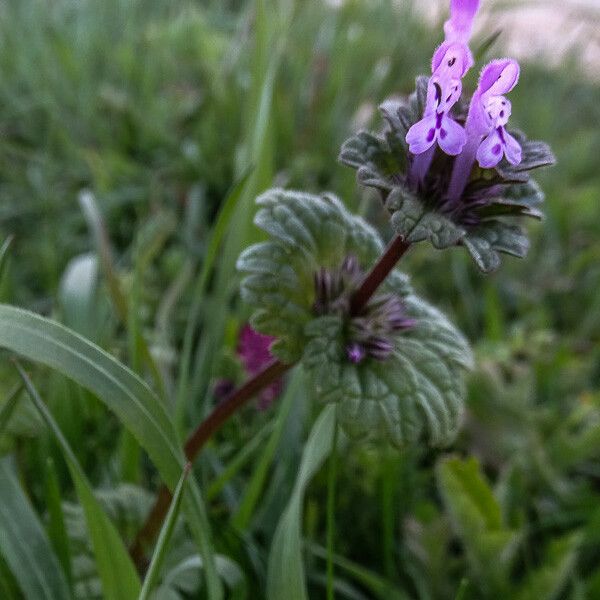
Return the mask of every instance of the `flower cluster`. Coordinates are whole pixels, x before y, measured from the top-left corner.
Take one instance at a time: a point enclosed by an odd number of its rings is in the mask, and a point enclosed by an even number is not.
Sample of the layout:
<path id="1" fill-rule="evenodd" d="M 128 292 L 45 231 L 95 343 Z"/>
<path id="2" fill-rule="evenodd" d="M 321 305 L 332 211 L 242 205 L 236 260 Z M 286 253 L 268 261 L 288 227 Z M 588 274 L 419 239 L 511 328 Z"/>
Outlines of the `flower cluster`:
<path id="1" fill-rule="evenodd" d="M 378 233 L 362 219 L 348 212 L 343 203 L 331 194 L 316 196 L 305 193 L 273 189 L 259 197 L 255 222 L 268 236 L 267 240 L 249 247 L 239 257 L 237 267 L 244 275 L 241 285 L 242 298 L 253 311 L 250 323 L 264 340 L 276 338 L 268 352 L 287 364 L 299 362 L 319 401 L 337 403 L 337 419 L 346 432 L 356 438 L 386 439 L 399 446 L 426 436 L 433 445 L 447 444 L 454 438 L 461 418 L 463 402 L 463 372 L 471 366 L 472 359 L 468 343 L 457 329 L 436 309 L 415 295 L 406 276 L 393 268 L 377 291 L 361 309 L 352 309 L 352 297 L 365 276 L 365 270 L 379 259 L 385 249 Z"/>
<path id="2" fill-rule="evenodd" d="M 364 275 L 355 256 L 350 255 L 345 258 L 341 267 L 337 269 L 329 269 L 322 267 L 314 273 L 315 297 L 313 309 L 316 316 L 341 315 L 347 322 L 345 336 L 346 342 L 345 347 L 346 357 L 351 363 L 358 364 L 369 357 L 379 361 L 386 361 L 394 352 L 395 338 L 398 333 L 414 325 L 415 321 L 406 315 L 402 299 L 395 293 L 377 293 L 357 315 L 351 315 L 351 295 L 358 287 Z"/>
<path id="3" fill-rule="evenodd" d="M 499 251 L 523 257 L 528 249 L 528 240 L 522 228 L 513 222 L 515 217 L 541 217 L 540 206 L 544 198 L 539 188 L 529 177 L 530 170 L 554 163 L 554 156 L 546 143 L 528 140 L 521 132 L 507 129 L 512 108 L 507 96 L 519 82 L 520 68 L 516 61 L 508 58 L 492 61 L 482 69 L 477 87 L 469 102 L 464 100 L 462 79 L 475 62 L 469 46 L 473 22 L 479 7 L 479 0 L 451 0 L 451 18 L 444 24 L 445 40 L 433 55 L 431 77 L 417 77 L 417 91 L 404 101 L 387 101 L 380 108 L 388 127 L 381 136 L 361 131 L 343 145 L 339 160 L 357 170 L 359 183 L 379 190 L 396 232 L 410 242 L 429 240 L 438 249 L 460 244 L 465 246 L 483 271 L 491 271 L 500 265 Z"/>

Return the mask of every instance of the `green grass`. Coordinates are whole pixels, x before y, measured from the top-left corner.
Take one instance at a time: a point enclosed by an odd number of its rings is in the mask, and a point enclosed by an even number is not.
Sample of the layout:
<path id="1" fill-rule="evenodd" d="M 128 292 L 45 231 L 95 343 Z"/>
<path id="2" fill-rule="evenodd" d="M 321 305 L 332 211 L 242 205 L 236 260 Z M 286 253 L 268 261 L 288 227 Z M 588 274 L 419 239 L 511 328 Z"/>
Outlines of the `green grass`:
<path id="1" fill-rule="evenodd" d="M 95 511 L 112 542 L 121 549 L 132 541 L 162 477 L 175 488 L 184 463 L 176 443 L 213 406 L 212 385 L 222 376 L 241 376 L 235 357 L 237 330 L 249 317 L 238 297 L 234 262 L 240 250 L 260 237 L 252 222 L 254 196 L 271 185 L 335 192 L 389 236 L 377 199 L 357 187 L 353 172 L 335 161 L 342 141 L 360 126 L 380 127 L 376 106 L 389 95 L 409 93 L 417 74 L 425 72 L 438 35 L 416 19 L 407 3 L 347 1 L 337 10 L 322 2 L 251 1 L 7 0 L 0 5 L 0 301 L 50 316 L 91 340 L 73 360 L 96 360 L 126 386 L 112 389 L 99 373 L 75 376 L 75 367 L 52 352 L 52 338 L 67 335 L 39 321 L 44 343 L 0 314 L 2 345 L 57 369 L 25 364 L 61 438 L 59 444 L 26 395 L 7 351 L 0 362 L 0 449 L 7 496 L 19 509 L 24 530 L 35 532 L 38 563 L 56 571 L 49 585 L 80 598 L 98 598 L 109 577 L 110 550 L 97 562 L 99 531 L 87 531 L 86 518 Z M 302 539 L 293 539 L 293 555 L 303 554 L 309 598 L 326 598 L 329 565 L 333 565 L 335 597 L 353 599 L 600 598 L 600 236 L 600 87 L 580 73 L 576 53 L 555 71 L 527 62 L 512 98 L 514 123 L 531 137 L 549 140 L 559 164 L 539 177 L 547 196 L 545 222 L 532 226 L 532 249 L 527 260 L 506 259 L 500 273 L 480 276 L 462 250 L 440 253 L 424 247 L 411 252 L 404 265 L 418 290 L 452 316 L 474 344 L 478 366 L 469 381 L 466 424 L 452 450 L 408 449 L 401 453 L 338 439 L 333 525 L 328 511 L 328 468 L 317 469 L 310 483 L 296 481 L 306 441 L 319 412 L 297 373 L 280 402 L 266 413 L 250 407 L 224 428 L 198 459 L 182 507 L 153 578 L 164 598 L 210 597 L 253 598 L 265 598 L 273 539 L 285 546 L 276 529 L 282 514 L 301 527 Z M 0 546 L 0 598 L 36 598 L 37 578 L 29 591 L 17 559 L 25 546 Z M 130 390 L 161 423 L 162 436 L 152 434 L 157 422 L 126 403 Z M 97 211 L 83 208 L 78 199 L 85 190 L 93 194 Z M 502 37 L 485 56 L 502 54 Z M 70 569 L 56 570 L 70 552 Z"/>

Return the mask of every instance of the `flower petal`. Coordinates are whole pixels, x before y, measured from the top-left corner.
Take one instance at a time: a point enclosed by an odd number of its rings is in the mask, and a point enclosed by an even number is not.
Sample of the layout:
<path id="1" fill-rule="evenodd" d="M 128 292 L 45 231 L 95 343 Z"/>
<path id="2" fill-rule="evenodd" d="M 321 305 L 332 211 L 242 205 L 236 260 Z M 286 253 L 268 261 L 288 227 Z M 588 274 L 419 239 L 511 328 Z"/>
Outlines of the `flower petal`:
<path id="1" fill-rule="evenodd" d="M 444 116 L 438 138 L 438 144 L 445 153 L 454 156 L 460 154 L 466 142 L 467 137 L 465 131 L 462 126 L 457 123 L 451 118 L 447 116 Z"/>
<path id="2" fill-rule="evenodd" d="M 471 52 L 467 45 L 460 42 L 450 42 L 446 41 L 439 46 L 434 53 L 432 60 L 432 73 L 436 73 L 442 65 L 447 65 L 452 62 L 450 66 L 455 68 L 454 77 L 463 77 L 466 73 L 474 64 L 474 60 Z M 455 61 L 451 61 L 454 57 Z"/>
<path id="3" fill-rule="evenodd" d="M 520 72 L 520 68 L 518 62 L 512 59 L 499 59 L 491 62 L 483 68 L 480 77 L 476 95 L 503 95 L 511 91 L 517 85 Z"/>
<path id="4" fill-rule="evenodd" d="M 425 116 L 423 119 L 412 126 L 407 133 L 406 137 L 406 141 L 409 145 L 409 149 L 411 153 L 416 155 L 421 154 L 430 148 L 434 144 L 436 136 L 436 120 L 435 115 Z"/>
<path id="5" fill-rule="evenodd" d="M 460 41 L 466 44 L 470 40 L 473 25 L 473 21 L 480 4 L 479 0 L 451 0 L 450 13 L 450 19 L 444 23 L 444 29 L 447 41 Z"/>
<path id="6" fill-rule="evenodd" d="M 493 130 L 481 143 L 477 151 L 476 157 L 479 163 L 482 168 L 493 168 L 499 163 L 503 156 L 503 145 L 502 140 L 497 130 Z"/>
<path id="7" fill-rule="evenodd" d="M 522 157 L 522 150 L 520 145 L 518 141 L 510 134 L 505 130 L 503 130 L 503 134 L 505 142 L 505 146 L 504 151 L 506 157 L 509 163 L 513 165 L 517 165 L 521 163 Z"/>

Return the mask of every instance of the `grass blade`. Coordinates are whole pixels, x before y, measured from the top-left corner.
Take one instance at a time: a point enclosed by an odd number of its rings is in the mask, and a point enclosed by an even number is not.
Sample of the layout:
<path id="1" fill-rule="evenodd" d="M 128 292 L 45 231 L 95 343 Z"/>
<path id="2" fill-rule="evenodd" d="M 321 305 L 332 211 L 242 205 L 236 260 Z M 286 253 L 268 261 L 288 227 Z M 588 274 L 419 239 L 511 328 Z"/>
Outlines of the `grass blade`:
<path id="1" fill-rule="evenodd" d="M 76 488 L 76 492 L 83 509 L 95 556 L 98 570 L 102 584 L 104 597 L 108 600 L 129 600 L 138 595 L 141 585 L 134 565 L 116 529 L 105 513 L 95 497 L 91 486 L 71 448 L 44 402 L 39 395 L 28 375 L 19 364 L 15 363 L 18 371 L 33 402 L 52 433 L 61 449 Z"/>
<path id="2" fill-rule="evenodd" d="M 30 312 L 6 305 L 0 305 L 0 346 L 54 369 L 96 394 L 133 434 L 157 467 L 162 479 L 170 489 L 174 490 L 186 461 L 172 422 L 160 400 L 139 377 L 97 346 L 70 330 L 57 323 Z M 205 571 L 210 600 L 222 598 L 222 586 L 216 571 L 210 537 L 209 523 L 200 492 L 194 484 L 190 483 L 184 502 L 188 523 L 205 561 Z"/>
<path id="3" fill-rule="evenodd" d="M 302 555 L 302 538 L 301 531 L 302 507 L 305 491 L 311 479 L 318 471 L 332 449 L 335 429 L 336 409 L 335 405 L 328 405 L 322 412 L 314 426 L 304 449 L 298 475 L 290 501 L 279 522 L 270 551 L 267 578 L 267 600 L 308 600 L 305 579 L 305 573 Z"/>
<path id="4" fill-rule="evenodd" d="M 72 598 L 63 572 L 37 516 L 28 500 L 7 460 L 0 461 L 0 552 L 3 556 L 25 597 L 29 600 L 58 600 Z"/>
<path id="5" fill-rule="evenodd" d="M 159 577 L 160 571 L 176 521 L 178 517 L 182 501 L 185 483 L 191 469 L 191 464 L 188 463 L 185 467 L 177 486 L 166 518 L 160 533 L 151 563 L 148 570 L 142 589 L 140 593 L 139 600 L 147 600 L 149 597 Z"/>
<path id="6" fill-rule="evenodd" d="M 0 433 L 1 435 L 10 420 L 17 405 L 23 386 L 22 384 L 17 384 L 11 391 L 0 410 Z"/>
<path id="7" fill-rule="evenodd" d="M 66 530 L 58 477 L 53 459 L 49 457 L 46 463 L 46 501 L 48 513 L 48 521 L 47 528 L 49 539 L 62 566 L 68 582 L 72 591 L 73 580 L 71 562 L 71 554 L 69 538 Z"/>

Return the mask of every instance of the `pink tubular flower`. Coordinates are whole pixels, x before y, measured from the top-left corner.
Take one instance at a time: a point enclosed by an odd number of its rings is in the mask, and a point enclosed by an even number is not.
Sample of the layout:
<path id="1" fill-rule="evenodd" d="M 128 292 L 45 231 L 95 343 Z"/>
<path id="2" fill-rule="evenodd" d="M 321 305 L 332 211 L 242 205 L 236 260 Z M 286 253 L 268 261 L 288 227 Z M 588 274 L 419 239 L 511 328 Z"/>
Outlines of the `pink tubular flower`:
<path id="1" fill-rule="evenodd" d="M 253 376 L 258 373 L 274 359 L 270 352 L 270 347 L 275 340 L 275 338 L 261 334 L 254 330 L 250 325 L 245 324 L 240 333 L 237 352 L 246 372 L 248 376 Z M 281 378 L 267 387 L 263 389 L 259 396 L 259 400 L 258 405 L 260 410 L 266 410 L 280 394 L 282 390 L 283 384 Z"/>
<path id="2" fill-rule="evenodd" d="M 474 18 L 479 6 L 479 0 L 452 0 L 450 8 L 451 16 L 444 26 L 445 40 L 435 52 L 432 61 L 432 76 L 429 81 L 426 105 L 423 118 L 408 130 L 406 137 L 410 152 L 415 156 L 412 167 L 410 179 L 415 183 L 422 181 L 432 161 L 436 143 L 447 154 L 454 156 L 461 152 L 467 140 L 464 129 L 450 117 L 450 111 L 460 98 L 462 91 L 462 78 L 475 62 L 468 46 Z"/>
<path id="3" fill-rule="evenodd" d="M 466 123 L 467 144 L 455 162 L 448 193 L 450 201 L 454 202 L 463 194 L 473 165 L 476 159 L 482 168 L 491 168 L 496 166 L 505 155 L 510 164 L 516 165 L 521 162 L 521 148 L 517 140 L 506 131 L 505 127 L 511 114 L 511 103 L 503 96 L 514 89 L 518 82 L 520 71 L 519 65 L 514 59 L 501 59 L 490 62 L 482 71 L 477 89 L 472 98 Z"/>

